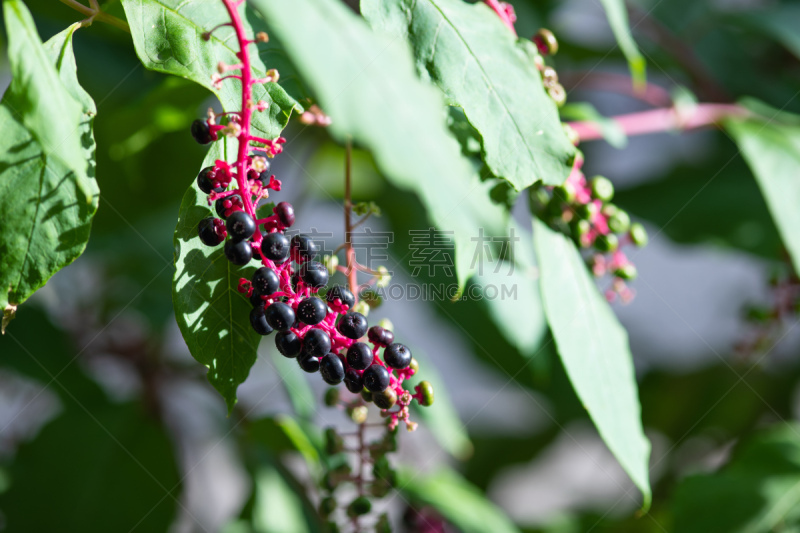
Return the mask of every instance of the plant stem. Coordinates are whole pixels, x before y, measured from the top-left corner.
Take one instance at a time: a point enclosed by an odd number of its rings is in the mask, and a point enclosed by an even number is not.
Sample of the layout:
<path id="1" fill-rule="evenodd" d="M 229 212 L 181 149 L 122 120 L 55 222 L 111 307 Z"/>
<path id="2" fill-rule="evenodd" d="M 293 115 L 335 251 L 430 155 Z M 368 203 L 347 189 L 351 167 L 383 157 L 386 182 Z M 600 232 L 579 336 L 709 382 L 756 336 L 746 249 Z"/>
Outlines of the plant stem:
<path id="1" fill-rule="evenodd" d="M 96 2 L 92 1 L 93 8 L 86 6 L 75 0 L 59 0 L 64 4 L 81 13 L 89 18 L 81 22 L 83 26 L 89 26 L 95 20 L 109 24 L 130 34 L 130 28 L 127 22 L 116 17 L 108 14 L 100 10 L 98 5 L 96 8 Z"/>
<path id="2" fill-rule="evenodd" d="M 347 273 L 349 288 L 358 302 L 358 288 L 356 258 L 355 251 L 352 245 L 352 232 L 353 228 L 352 219 L 352 194 L 351 190 L 352 172 L 352 140 L 348 139 L 346 144 L 345 161 L 345 198 L 344 202 L 345 220 L 345 241 Z"/>
<path id="3" fill-rule="evenodd" d="M 674 107 L 657 109 L 622 115 L 610 118 L 629 136 L 677 130 L 688 130 L 715 125 L 725 118 L 736 117 L 746 117 L 751 113 L 739 105 L 706 103 L 697 105 L 688 113 L 683 113 Z M 592 121 L 581 121 L 568 123 L 579 136 L 580 141 L 598 140 L 603 138 L 601 127 Z"/>
<path id="4" fill-rule="evenodd" d="M 504 6 L 497 0 L 484 0 L 485 4 L 493 10 L 500 18 L 507 27 L 508 27 L 515 37 L 518 36 L 514 26 L 514 20 L 511 19 L 508 12 Z"/>

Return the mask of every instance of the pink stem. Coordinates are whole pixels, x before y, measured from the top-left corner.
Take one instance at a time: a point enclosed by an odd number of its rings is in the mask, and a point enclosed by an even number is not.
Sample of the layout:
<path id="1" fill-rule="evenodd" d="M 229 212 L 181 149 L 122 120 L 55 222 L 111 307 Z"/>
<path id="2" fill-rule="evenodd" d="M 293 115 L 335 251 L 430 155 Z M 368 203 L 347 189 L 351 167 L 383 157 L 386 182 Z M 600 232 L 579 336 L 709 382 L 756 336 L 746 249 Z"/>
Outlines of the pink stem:
<path id="1" fill-rule="evenodd" d="M 676 130 L 689 130 L 714 125 L 726 118 L 733 117 L 747 117 L 750 113 L 746 109 L 736 105 L 707 103 L 698 105 L 688 114 L 684 114 L 673 108 L 663 108 L 617 116 L 610 118 L 629 136 Z M 578 135 L 581 141 L 599 140 L 603 138 L 602 130 L 598 124 L 592 121 L 568 122 Z"/>
<path id="2" fill-rule="evenodd" d="M 484 0 L 485 4 L 493 10 L 500 18 L 507 27 L 508 27 L 515 37 L 518 36 L 514 26 L 515 17 L 512 17 L 506 6 L 497 0 Z"/>
<path id="3" fill-rule="evenodd" d="M 245 37 L 245 30 L 237 8 L 241 3 L 234 0 L 222 0 L 230 16 L 240 49 L 237 55 L 242 63 L 241 73 L 242 91 L 242 99 L 240 115 L 240 121 L 241 131 L 238 142 L 237 174 L 236 178 L 243 202 L 245 211 L 255 220 L 256 216 L 256 210 L 251 198 L 247 175 L 247 165 L 250 142 L 250 127 L 252 112 L 252 74 L 248 47 L 251 41 Z M 255 245 L 259 248 L 262 238 L 260 230 L 257 225 L 254 240 Z"/>

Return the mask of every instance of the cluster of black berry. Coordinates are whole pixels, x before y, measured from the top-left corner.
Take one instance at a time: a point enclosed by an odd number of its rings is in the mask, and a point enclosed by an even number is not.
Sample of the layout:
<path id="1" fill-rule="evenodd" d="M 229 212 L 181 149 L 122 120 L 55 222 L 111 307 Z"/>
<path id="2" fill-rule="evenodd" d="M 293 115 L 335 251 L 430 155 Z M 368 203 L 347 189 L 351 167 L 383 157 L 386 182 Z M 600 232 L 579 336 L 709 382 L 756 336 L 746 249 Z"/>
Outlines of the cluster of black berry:
<path id="1" fill-rule="evenodd" d="M 261 335 L 275 334 L 275 346 L 286 358 L 295 358 L 302 369 L 310 373 L 319 371 L 324 381 L 330 384 L 343 383 L 353 393 L 367 392 L 378 407 L 387 410 L 399 403 L 403 412 L 397 416 L 407 422 L 407 407 L 413 398 L 422 399 L 421 392 L 414 395 L 403 389 L 402 382 L 416 373 L 418 366 L 407 346 L 395 342 L 392 331 L 377 325 L 369 327 L 366 316 L 353 310 L 356 300 L 354 295 L 346 286 L 336 285 L 328 288 L 329 274 L 327 267 L 315 260 L 320 250 L 311 238 L 302 234 L 286 237 L 285 230 L 295 222 L 294 209 L 288 202 L 281 202 L 274 206 L 272 214 L 262 219 L 256 218 L 255 211 L 259 202 L 268 195 L 267 190 L 280 190 L 280 181 L 270 174 L 268 158 L 280 153 L 281 139 L 277 139 L 258 152 L 248 154 L 243 164 L 232 165 L 220 160 L 197 175 L 197 187 L 209 197 L 209 204 L 214 204 L 217 217 L 210 216 L 200 221 L 198 231 L 201 242 L 210 246 L 224 245 L 225 256 L 234 265 L 247 266 L 255 259 L 261 265 L 251 276 L 240 280 L 239 288 L 251 301 L 250 324 Z M 225 127 L 198 120 L 192 125 L 192 134 L 199 143 L 206 144 L 216 139 L 216 132 Z M 244 179 L 239 175 L 244 168 Z"/>

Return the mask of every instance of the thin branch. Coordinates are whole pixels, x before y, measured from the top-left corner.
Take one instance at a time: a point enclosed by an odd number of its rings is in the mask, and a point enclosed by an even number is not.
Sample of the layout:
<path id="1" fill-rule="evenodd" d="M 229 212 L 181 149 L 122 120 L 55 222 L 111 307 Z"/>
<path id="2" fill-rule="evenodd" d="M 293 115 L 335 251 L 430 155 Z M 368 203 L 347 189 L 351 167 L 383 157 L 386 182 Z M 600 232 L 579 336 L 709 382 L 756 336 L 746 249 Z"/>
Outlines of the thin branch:
<path id="1" fill-rule="evenodd" d="M 96 0 L 90 0 L 92 7 L 86 6 L 75 0 L 59 0 L 64 4 L 88 17 L 88 18 L 81 22 L 82 26 L 89 26 L 95 21 L 104 22 L 124 31 L 130 34 L 130 28 L 127 22 L 104 12 L 100 8 Z"/>

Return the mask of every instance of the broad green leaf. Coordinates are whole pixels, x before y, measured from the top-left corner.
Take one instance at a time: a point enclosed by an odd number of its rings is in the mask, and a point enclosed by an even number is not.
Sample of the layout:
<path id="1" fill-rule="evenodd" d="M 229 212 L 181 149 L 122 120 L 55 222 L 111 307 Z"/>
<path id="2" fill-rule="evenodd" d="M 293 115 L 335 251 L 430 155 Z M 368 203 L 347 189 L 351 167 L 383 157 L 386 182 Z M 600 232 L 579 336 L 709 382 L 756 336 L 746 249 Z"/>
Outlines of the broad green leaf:
<path id="1" fill-rule="evenodd" d="M 254 421 L 248 427 L 253 439 L 260 443 L 268 449 L 275 452 L 290 450 L 300 452 L 313 473 L 317 473 L 320 459 L 319 454 L 311 439 L 296 420 L 288 416 L 277 416 L 273 418 L 265 418 Z"/>
<path id="2" fill-rule="evenodd" d="M 588 412 L 605 443 L 643 494 L 644 508 L 649 508 L 651 496 L 648 461 L 650 445 L 643 432 L 637 386 L 627 335 L 604 298 L 599 292 L 578 250 L 568 238 L 534 219 L 534 244 L 540 268 L 540 284 L 546 315 L 561 359 L 577 395 Z"/>
<path id="3" fill-rule="evenodd" d="M 217 95 L 224 109 L 235 111 L 241 110 L 241 82 L 233 79 L 224 81 L 221 90 L 213 89 L 212 80 L 219 63 L 236 64 L 240 62 L 236 55 L 238 46 L 233 29 L 227 26 L 215 30 L 209 40 L 205 41 L 202 36 L 206 31 L 230 21 L 227 11 L 221 1 L 181 0 L 122 0 L 137 54 L 144 65 L 150 69 L 187 78 L 206 87 Z M 269 138 L 277 137 L 286 125 L 293 109 L 302 109 L 294 98 L 288 95 L 279 83 L 254 86 L 252 98 L 270 103 L 268 111 L 254 113 L 252 124 L 255 132 Z M 262 78 L 270 65 L 265 66 L 257 50 L 267 49 L 266 45 L 250 45 L 254 74 Z M 245 27 L 251 35 L 260 28 L 250 28 L 251 13 L 243 7 Z"/>
<path id="4" fill-rule="evenodd" d="M 466 426 L 459 416 L 454 406 L 443 381 L 431 360 L 414 347 L 413 352 L 420 366 L 420 373 L 410 380 L 408 389 L 413 392 L 416 385 L 423 379 L 431 383 L 434 389 L 435 400 L 433 405 L 425 407 L 413 403 L 414 411 L 420 418 L 425 428 L 431 432 L 441 447 L 455 457 L 464 460 L 468 459 L 473 451 L 473 446 L 467 433 Z"/>
<path id="5" fill-rule="evenodd" d="M 800 427 L 795 422 L 778 425 L 755 434 L 736 449 L 730 462 L 718 472 L 691 476 L 682 481 L 676 490 L 674 502 L 675 530 L 684 533 L 761 533 L 771 531 L 789 531 L 785 527 L 800 525 Z"/>
<path id="6" fill-rule="evenodd" d="M 418 501 L 433 507 L 450 523 L 464 533 L 519 533 L 519 529 L 513 524 L 507 516 L 490 501 L 476 488 L 452 470 L 443 470 L 424 477 L 416 470 L 398 470 L 398 488 L 414 501 Z"/>
<path id="7" fill-rule="evenodd" d="M 371 32 L 367 25 L 337 0 L 254 0 L 251 5 L 262 13 L 271 31 L 283 44 L 302 78 L 333 122 L 328 131 L 341 143 L 349 139 L 372 152 L 379 170 L 395 185 L 419 195 L 434 225 L 444 231 L 453 231 L 456 249 L 456 272 L 462 288 L 474 268 L 470 266 L 469 251 L 475 246 L 471 240 L 482 226 L 489 235 L 502 234 L 506 217 L 501 208 L 487 203 L 487 184 L 480 182 L 467 161 L 460 157 L 458 144 L 447 130 L 441 99 L 436 90 L 417 79 L 409 50 L 399 41 Z"/>
<path id="8" fill-rule="evenodd" d="M 751 107 L 762 113 L 748 118 L 727 120 L 724 124 L 726 130 L 735 140 L 741 152 L 754 174 L 784 243 L 792 258 L 795 270 L 800 271 L 800 209 L 800 182 L 797 178 L 800 165 L 800 116 L 793 115 L 775 110 L 764 109 L 763 105 L 752 103 Z"/>
<path id="9" fill-rule="evenodd" d="M 484 3 L 469 4 L 461 0 L 361 0 L 361 11 L 374 29 L 409 40 L 413 47 L 418 70 L 442 89 L 449 104 L 463 108 L 468 119 L 482 137 L 484 159 L 494 175 L 507 179 L 517 190 L 522 190 L 538 180 L 551 184 L 559 184 L 565 180 L 569 172 L 569 161 L 574 151 L 563 131 L 555 104 L 545 92 L 540 74 L 534 63 L 535 48 L 530 41 L 518 40 Z"/>
<path id="10" fill-rule="evenodd" d="M 317 402 L 312 389 L 308 381 L 304 372 L 298 372 L 299 366 L 287 364 L 289 361 L 274 347 L 274 343 L 271 343 L 271 350 L 272 360 L 276 370 L 281 378 L 281 382 L 287 394 L 296 415 L 301 419 L 306 422 L 310 421 L 314 419 Z"/>
<path id="11" fill-rule="evenodd" d="M 197 230 L 200 220 L 213 214 L 204 195 L 193 181 L 182 200 L 174 238 L 176 271 L 173 280 L 173 302 L 178 325 L 193 357 L 208 368 L 207 378 L 224 398 L 230 413 L 237 401 L 236 392 L 239 385 L 244 382 L 257 358 L 257 349 L 261 336 L 254 332 L 249 324 L 249 313 L 252 307 L 247 300 L 237 289 L 240 277 L 250 278 L 255 267 L 239 267 L 229 262 L 223 252 L 223 246 L 207 247 L 200 241 Z M 212 165 L 216 159 L 233 159 L 225 155 L 234 153 L 224 140 L 213 144 L 201 168 Z"/>
<path id="12" fill-rule="evenodd" d="M 0 234 L 0 306 L 4 311 L 2 331 L 14 315 L 16 308 L 47 282 L 53 274 L 76 259 L 83 251 L 89 238 L 92 218 L 98 206 L 99 191 L 94 178 L 94 144 L 92 125 L 96 111 L 93 101 L 78 84 L 71 40 L 77 25 L 72 26 L 43 45 L 38 36 L 29 12 L 20 0 L 7 0 L 3 5 L 9 41 L 8 52 L 13 81 L 0 103 L 0 124 L 4 131 L 0 145 L 0 207 L 4 220 L 4 229 Z"/>
<path id="13" fill-rule="evenodd" d="M 4 375 L 8 370 L 7 365 L 44 385 L 49 383 L 49 391 L 59 396 L 60 408 L 55 418 L 47 423 L 31 441 L 21 443 L 8 467 L 10 486 L 0 497 L 6 531 L 44 532 L 49 531 L 79 531 L 85 533 L 104 533 L 112 531 L 167 531 L 174 520 L 182 492 L 175 448 L 156 416 L 140 402 L 113 402 L 97 384 L 86 376 L 80 363 L 74 361 L 75 353 L 72 340 L 53 327 L 46 316 L 33 307 L 18 318 L 14 328 L 0 340 Z M 20 417 L 27 417 L 30 411 L 22 411 Z"/>
<path id="14" fill-rule="evenodd" d="M 627 144 L 627 137 L 621 126 L 614 120 L 599 113 L 591 103 L 585 102 L 565 104 L 560 110 L 561 117 L 566 120 L 573 121 L 590 121 L 597 125 L 604 139 L 612 146 L 616 148 L 624 148 Z"/>
<path id="15" fill-rule="evenodd" d="M 629 24 L 627 9 L 624 0 L 601 0 L 607 16 L 610 25 L 619 46 L 628 61 L 629 69 L 634 82 L 634 86 L 641 86 L 645 83 L 646 77 L 646 63 L 637 46 L 632 36 Z"/>
<path id="16" fill-rule="evenodd" d="M 262 468 L 255 474 L 255 497 L 252 520 L 254 532 L 259 533 L 306 533 L 312 531 L 305 518 L 303 501 L 275 468 Z"/>

